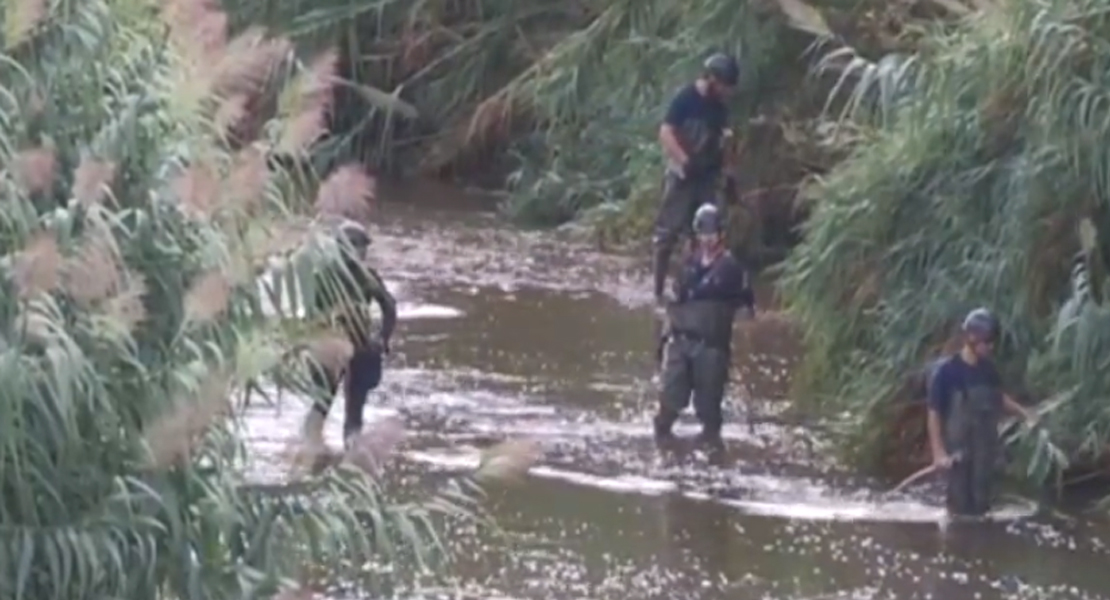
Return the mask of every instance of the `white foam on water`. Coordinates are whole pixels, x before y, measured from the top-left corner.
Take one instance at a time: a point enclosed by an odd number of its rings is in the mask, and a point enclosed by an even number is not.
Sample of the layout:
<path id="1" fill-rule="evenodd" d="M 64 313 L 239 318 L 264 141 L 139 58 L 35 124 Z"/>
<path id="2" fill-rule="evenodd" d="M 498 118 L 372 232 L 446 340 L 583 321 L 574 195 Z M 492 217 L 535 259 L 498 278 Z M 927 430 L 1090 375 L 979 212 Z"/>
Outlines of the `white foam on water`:
<path id="1" fill-rule="evenodd" d="M 685 496 L 696 500 L 709 501 L 735 508 L 749 515 L 797 520 L 818 521 L 851 521 L 919 523 L 941 523 L 949 520 L 946 510 L 942 507 L 913 502 L 876 502 L 848 501 L 826 498 L 819 501 L 804 502 L 785 500 L 747 500 L 713 497 L 703 493 L 689 493 Z M 994 522 L 1003 522 L 1032 516 L 1037 508 L 1030 504 L 1002 506 L 990 513 L 983 519 Z"/>
<path id="2" fill-rule="evenodd" d="M 278 273 L 286 266 L 281 259 L 271 259 L 270 270 L 256 279 L 256 286 L 261 299 L 263 313 L 268 316 L 276 316 L 280 313 L 290 317 L 303 318 L 307 315 L 301 296 L 299 279 L 295 278 L 278 277 Z M 462 310 L 448 306 L 432 304 L 425 304 L 409 300 L 399 302 L 397 307 L 399 319 L 403 320 L 459 318 L 465 314 Z M 383 281 L 395 298 L 406 299 L 410 297 L 408 288 L 404 284 L 394 281 Z M 375 317 L 380 318 L 380 310 L 375 304 L 372 309 Z"/>
<path id="3" fill-rule="evenodd" d="M 465 313 L 461 310 L 450 306 L 431 304 L 403 303 L 399 303 L 397 309 L 398 315 L 398 319 L 403 320 L 432 319 L 449 319 L 462 317 Z"/>
<path id="4" fill-rule="evenodd" d="M 673 492 L 679 488 L 673 482 L 632 475 L 623 475 L 608 477 L 544 466 L 537 466 L 530 469 L 529 474 L 535 477 L 565 481 L 574 484 L 621 493 L 638 493 L 648 495 L 657 495 Z M 422 451 L 403 452 L 404 457 L 412 461 L 430 465 L 446 470 L 469 470 L 478 468 L 480 457 L 476 452 L 455 453 Z"/>
<path id="5" fill-rule="evenodd" d="M 813 483 L 788 478 L 764 476 L 737 476 L 729 482 L 751 490 L 746 484 L 760 491 L 772 491 L 782 493 L 790 489 L 802 492 L 808 491 L 810 497 L 805 499 L 737 499 L 716 497 L 702 492 L 682 491 L 675 482 L 633 475 L 621 475 L 610 477 L 546 466 L 536 466 L 528 472 L 534 477 L 563 481 L 571 484 L 613 492 L 657 496 L 676 492 L 693 500 L 711 502 L 734 508 L 748 515 L 794 520 L 926 523 L 941 523 L 949 520 L 944 508 L 911 501 L 871 502 L 817 495 L 820 491 Z M 458 471 L 476 469 L 479 463 L 478 452 L 411 451 L 403 454 L 405 458 L 445 470 Z M 992 511 L 984 519 L 994 522 L 1003 522 L 1032 516 L 1036 509 L 1032 504 L 1019 505 L 1011 504 Z"/>
<path id="6" fill-rule="evenodd" d="M 578 485 L 620 493 L 636 493 L 646 495 L 660 495 L 677 491 L 678 487 L 674 482 L 632 475 L 621 475 L 613 477 L 604 477 L 580 472 L 540 466 L 530 470 L 530 474 L 537 477 L 559 480 Z"/>

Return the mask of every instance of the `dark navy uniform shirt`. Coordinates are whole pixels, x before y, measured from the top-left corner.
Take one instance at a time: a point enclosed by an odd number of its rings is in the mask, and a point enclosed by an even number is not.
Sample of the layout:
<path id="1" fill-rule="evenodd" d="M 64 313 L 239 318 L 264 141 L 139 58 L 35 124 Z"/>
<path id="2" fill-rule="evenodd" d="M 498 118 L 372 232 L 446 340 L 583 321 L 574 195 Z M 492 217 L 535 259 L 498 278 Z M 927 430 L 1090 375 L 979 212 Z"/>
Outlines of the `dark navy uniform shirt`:
<path id="1" fill-rule="evenodd" d="M 694 253 L 684 262 L 681 274 L 675 281 L 675 298 L 680 303 L 703 300 L 724 302 L 731 304 L 736 308 L 745 307 L 754 311 L 754 294 L 752 290 L 747 269 L 729 251 L 725 251 L 709 264 L 703 265 L 698 254 Z"/>
<path id="2" fill-rule="evenodd" d="M 958 393 L 966 393 L 974 388 L 985 387 L 989 388 L 999 395 L 1002 393 L 1001 378 L 995 364 L 987 359 L 980 359 L 974 365 L 967 363 L 958 353 L 940 361 L 933 370 L 928 385 L 928 406 L 939 414 L 943 418 L 947 418 L 950 413 L 954 395 Z"/>
<path id="3" fill-rule="evenodd" d="M 686 179 L 690 181 L 703 181 L 715 179 L 721 169 L 723 161 L 722 136 L 728 121 L 728 110 L 726 105 L 719 99 L 703 95 L 694 83 L 682 87 L 671 100 L 664 119 L 664 123 L 673 127 L 689 159 L 685 171 Z"/>

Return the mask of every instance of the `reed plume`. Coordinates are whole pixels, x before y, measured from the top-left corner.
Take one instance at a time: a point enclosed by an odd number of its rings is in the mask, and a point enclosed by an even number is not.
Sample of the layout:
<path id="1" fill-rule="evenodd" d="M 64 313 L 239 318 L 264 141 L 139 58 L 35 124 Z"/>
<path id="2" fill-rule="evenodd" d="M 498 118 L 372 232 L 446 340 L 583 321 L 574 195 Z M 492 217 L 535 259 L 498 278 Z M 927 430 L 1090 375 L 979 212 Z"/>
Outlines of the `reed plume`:
<path id="1" fill-rule="evenodd" d="M 53 148 L 46 146 L 22 151 L 15 156 L 13 162 L 13 174 L 18 184 L 29 192 L 34 193 L 49 191 L 52 186 L 57 166 L 56 152 Z"/>
<path id="2" fill-rule="evenodd" d="M 40 232 L 33 237 L 22 251 L 14 257 L 11 278 L 20 299 L 27 299 L 59 288 L 63 259 L 54 235 L 50 232 Z"/>
<path id="3" fill-rule="evenodd" d="M 86 155 L 81 160 L 74 174 L 74 180 L 71 192 L 72 197 L 80 204 L 87 207 L 100 203 L 110 191 L 110 187 L 115 177 L 117 167 L 115 163 L 102 160 Z"/>
<path id="4" fill-rule="evenodd" d="M 338 168 L 323 181 L 318 190 L 314 205 L 318 215 L 326 217 L 339 217 L 353 220 L 363 224 L 369 224 L 372 215 L 371 203 L 376 197 L 376 181 L 357 164 L 347 164 Z"/>
<path id="5" fill-rule="evenodd" d="M 204 434 L 219 418 L 231 414 L 231 405 L 229 399 L 230 379 L 226 374 L 218 373 L 211 376 L 203 382 L 195 396 L 178 399 L 167 413 L 152 422 L 144 432 L 144 437 L 149 453 L 149 466 L 162 469 L 180 465 L 187 461 Z"/>
<path id="6" fill-rule="evenodd" d="M 62 287 L 66 294 L 78 303 L 87 307 L 106 299 L 119 291 L 122 281 L 122 276 L 116 255 L 109 242 L 105 237 L 109 233 L 95 233 L 87 236 L 78 248 L 76 253 L 64 262 L 62 269 Z"/>
<path id="7" fill-rule="evenodd" d="M 186 322 L 205 323 L 213 321 L 223 314 L 227 308 L 230 300 L 232 288 L 227 278 L 221 270 L 214 269 L 199 276 L 189 289 L 183 301 Z"/>
<path id="8" fill-rule="evenodd" d="M 17 47 L 29 39 L 34 32 L 43 22 L 46 18 L 49 8 L 47 0 L 17 0 L 8 3 L 9 9 L 5 21 L 4 36 L 7 42 L 6 49 L 10 50 Z"/>

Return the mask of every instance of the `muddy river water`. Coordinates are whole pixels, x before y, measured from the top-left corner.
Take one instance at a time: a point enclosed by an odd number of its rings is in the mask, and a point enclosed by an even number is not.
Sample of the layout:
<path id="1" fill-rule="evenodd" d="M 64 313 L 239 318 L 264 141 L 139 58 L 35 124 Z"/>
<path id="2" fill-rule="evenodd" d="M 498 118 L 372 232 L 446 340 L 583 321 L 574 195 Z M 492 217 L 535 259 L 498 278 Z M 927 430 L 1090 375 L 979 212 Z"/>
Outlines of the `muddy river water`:
<path id="1" fill-rule="evenodd" d="M 428 185 L 380 206 L 371 255 L 401 302 L 401 322 L 383 384 L 373 395 L 366 416 L 402 415 L 410 432 L 394 471 L 431 479 L 476 465 L 478 450 L 506 437 L 529 437 L 541 443 L 546 455 L 524 483 L 494 491 L 488 503 L 503 533 L 452 532 L 446 541 L 457 550 L 446 584 L 403 592 L 409 598 L 534 599 L 754 599 L 878 598 L 960 600 L 1003 598 L 1110 598 L 1109 532 L 1085 521 L 1015 519 L 1026 509 L 1018 500 L 1005 505 L 995 523 L 945 524 L 932 497 L 914 492 L 892 498 L 879 484 L 851 477 L 824 460 L 820 437 L 780 417 L 795 345 L 773 319 L 738 333 L 724 458 L 711 460 L 698 452 L 660 453 L 651 438 L 653 317 L 648 304 L 646 271 L 630 258 L 599 254 L 553 233 L 515 232 L 456 192 Z M 282 411 L 260 405 L 248 414 L 248 436 L 259 454 L 275 456 L 298 425 L 304 406 L 286 404 Z M 327 593 L 336 600 L 373 597 L 355 580 Z M 340 402 L 327 423 L 332 444 L 339 445 Z M 686 436 L 698 431 L 690 414 L 675 429 Z"/>

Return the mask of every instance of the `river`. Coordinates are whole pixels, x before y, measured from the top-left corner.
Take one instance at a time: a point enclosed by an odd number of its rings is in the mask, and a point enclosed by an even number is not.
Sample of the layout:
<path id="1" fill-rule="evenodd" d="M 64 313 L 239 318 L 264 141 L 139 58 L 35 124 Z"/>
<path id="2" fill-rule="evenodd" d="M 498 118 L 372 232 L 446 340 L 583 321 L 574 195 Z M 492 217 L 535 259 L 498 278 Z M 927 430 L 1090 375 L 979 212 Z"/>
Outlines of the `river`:
<path id="1" fill-rule="evenodd" d="M 888 496 L 877 484 L 851 476 L 824 459 L 819 436 L 779 418 L 797 345 L 780 322 L 769 320 L 738 333 L 734 382 L 729 399 L 725 457 L 711 461 L 696 451 L 663 454 L 653 446 L 650 422 L 653 406 L 652 322 L 646 272 L 630 258 L 597 253 L 555 232 L 519 232 L 505 226 L 476 199 L 430 183 L 394 192 L 378 208 L 371 256 L 400 300 L 401 321 L 382 387 L 372 395 L 366 419 L 402 415 L 410 435 L 392 471 L 424 481 L 476 465 L 478 449 L 508 437 L 529 437 L 541 443 L 546 455 L 525 483 L 494 491 L 489 502 L 504 537 L 470 530 L 453 532 L 448 542 L 456 551 L 448 585 L 404 591 L 408 598 L 541 599 L 873 599 L 1110 598 L 1110 582 L 1105 573 L 1110 532 L 1088 522 L 1017 519 L 1026 506 L 1011 501 L 993 523 L 948 524 L 927 495 Z M 249 443 L 272 467 L 305 409 L 287 402 L 283 408 L 252 406 L 246 418 Z M 333 588 L 326 597 L 335 600 L 368 597 L 356 581 Z M 327 423 L 331 444 L 340 445 L 341 402 Z M 687 414 L 675 432 L 691 436 L 698 427 Z"/>

